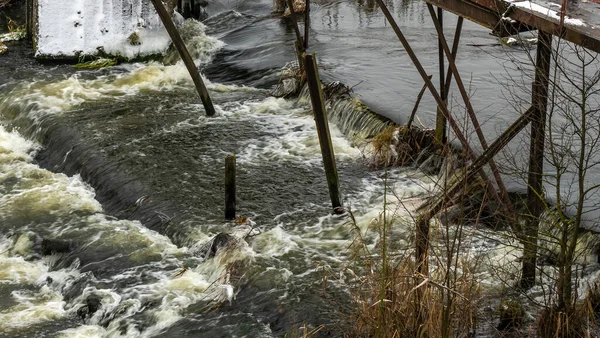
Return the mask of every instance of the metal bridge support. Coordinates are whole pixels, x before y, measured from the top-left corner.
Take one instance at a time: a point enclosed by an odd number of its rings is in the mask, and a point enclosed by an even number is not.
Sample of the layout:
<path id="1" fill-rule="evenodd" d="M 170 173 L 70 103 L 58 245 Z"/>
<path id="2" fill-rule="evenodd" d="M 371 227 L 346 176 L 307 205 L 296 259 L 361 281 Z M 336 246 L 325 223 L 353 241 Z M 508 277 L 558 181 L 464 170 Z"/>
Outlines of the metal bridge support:
<path id="1" fill-rule="evenodd" d="M 543 171 L 546 117 L 548 98 L 549 77 L 552 49 L 552 35 L 538 30 L 538 39 L 536 61 L 535 77 L 532 89 L 532 105 L 534 112 L 531 123 L 530 151 L 527 198 L 527 205 L 529 214 L 523 232 L 523 262 L 520 286 L 525 289 L 531 288 L 535 283 L 537 255 L 537 246 L 539 219 L 544 207 L 544 196 L 542 183 L 543 177 Z"/>

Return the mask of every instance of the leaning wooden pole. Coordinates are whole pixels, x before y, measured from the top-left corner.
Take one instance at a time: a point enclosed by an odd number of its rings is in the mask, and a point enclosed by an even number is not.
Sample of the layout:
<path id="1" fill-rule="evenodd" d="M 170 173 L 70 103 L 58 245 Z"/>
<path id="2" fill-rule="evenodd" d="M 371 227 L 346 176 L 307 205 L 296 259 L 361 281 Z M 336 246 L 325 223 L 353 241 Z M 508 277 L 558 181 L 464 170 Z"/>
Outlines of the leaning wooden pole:
<path id="1" fill-rule="evenodd" d="M 236 155 L 232 155 L 225 158 L 225 220 L 231 220 L 235 219 L 236 215 Z"/>
<path id="2" fill-rule="evenodd" d="M 545 137 L 546 114 L 548 102 L 548 93 L 551 57 L 552 53 L 552 35 L 542 31 L 538 31 L 535 77 L 532 89 L 532 104 L 534 111 L 531 127 L 530 150 L 527 197 L 527 205 L 529 214 L 525 224 L 524 232 L 523 265 L 520 286 L 525 289 L 531 288 L 535 283 L 537 256 L 537 241 L 540 216 L 544 207 L 542 182 L 543 178 L 544 149 Z"/>
<path id="3" fill-rule="evenodd" d="M 207 117 L 215 115 L 215 109 L 206 87 L 201 77 L 197 67 L 194 61 L 190 55 L 169 14 L 161 0 L 151 0 L 168 33 L 192 78 L 200 97 L 206 112 Z"/>
<path id="4" fill-rule="evenodd" d="M 304 54 L 304 64 L 307 76 L 307 81 L 310 94 L 319 141 L 322 153 L 323 160 L 332 206 L 335 213 L 342 213 L 341 209 L 342 205 L 340 197 L 338 173 L 335 161 L 335 157 L 330 134 L 324 101 L 324 97 L 318 72 L 316 58 L 314 54 Z"/>

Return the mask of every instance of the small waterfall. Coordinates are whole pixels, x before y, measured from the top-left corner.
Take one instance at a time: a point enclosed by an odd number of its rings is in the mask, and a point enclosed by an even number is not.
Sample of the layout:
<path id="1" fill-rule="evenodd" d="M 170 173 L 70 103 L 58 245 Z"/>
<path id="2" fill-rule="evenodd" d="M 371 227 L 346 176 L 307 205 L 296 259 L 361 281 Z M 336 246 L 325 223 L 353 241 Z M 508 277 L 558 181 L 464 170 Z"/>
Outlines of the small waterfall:
<path id="1" fill-rule="evenodd" d="M 377 135 L 383 131 L 389 126 L 396 124 L 389 119 L 376 113 L 370 109 L 357 98 L 349 96 L 349 88 L 338 82 L 333 82 L 324 86 L 324 92 L 326 99 L 328 118 L 329 122 L 335 123 L 342 132 L 348 138 L 354 143 L 360 143 Z M 310 100 L 310 96 L 308 86 L 304 85 L 300 92 L 299 96 L 300 100 Z"/>

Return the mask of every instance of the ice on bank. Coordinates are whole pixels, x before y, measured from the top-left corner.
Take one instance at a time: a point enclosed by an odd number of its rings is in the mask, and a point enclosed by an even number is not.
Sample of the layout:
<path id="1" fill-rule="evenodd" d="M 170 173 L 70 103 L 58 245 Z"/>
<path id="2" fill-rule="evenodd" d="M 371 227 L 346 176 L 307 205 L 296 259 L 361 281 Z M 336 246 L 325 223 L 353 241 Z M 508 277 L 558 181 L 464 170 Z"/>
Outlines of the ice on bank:
<path id="1" fill-rule="evenodd" d="M 118 56 L 129 59 L 164 53 L 169 48 L 170 38 L 152 4 L 150 0 L 74 0 L 70 1 L 56 0 L 33 0 L 33 34 L 36 58 L 74 58 L 84 55 L 103 55 Z M 172 12 L 177 0 L 163 0 L 168 9 Z"/>

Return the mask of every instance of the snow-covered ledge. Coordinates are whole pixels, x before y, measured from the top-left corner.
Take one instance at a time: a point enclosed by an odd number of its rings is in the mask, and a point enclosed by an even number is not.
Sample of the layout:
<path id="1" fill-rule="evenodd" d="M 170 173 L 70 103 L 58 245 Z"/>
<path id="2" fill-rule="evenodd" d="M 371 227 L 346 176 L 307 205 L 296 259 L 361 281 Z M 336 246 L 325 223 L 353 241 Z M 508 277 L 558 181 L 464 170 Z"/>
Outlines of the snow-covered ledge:
<path id="1" fill-rule="evenodd" d="M 151 2 L 147 0 L 38 0 L 34 2 L 34 36 L 36 57 L 66 59 L 90 55 L 107 55 L 129 59 L 139 58 L 164 53 L 169 47 L 170 39 L 159 18 Z M 172 11 L 177 0 L 166 0 L 166 5 Z"/>

